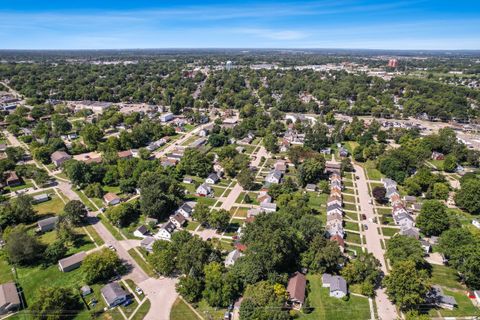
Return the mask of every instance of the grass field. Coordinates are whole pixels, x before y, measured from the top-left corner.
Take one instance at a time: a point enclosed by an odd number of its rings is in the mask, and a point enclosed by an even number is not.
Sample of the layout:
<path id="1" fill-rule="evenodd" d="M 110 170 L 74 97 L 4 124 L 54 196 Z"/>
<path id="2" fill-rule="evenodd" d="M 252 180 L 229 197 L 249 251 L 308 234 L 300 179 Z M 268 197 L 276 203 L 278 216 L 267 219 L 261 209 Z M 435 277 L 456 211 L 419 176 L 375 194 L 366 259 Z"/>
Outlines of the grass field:
<path id="1" fill-rule="evenodd" d="M 341 299 L 334 298 L 329 296 L 328 288 L 322 288 L 321 275 L 307 275 L 307 279 L 309 283 L 310 287 L 309 297 L 311 306 L 314 308 L 313 313 L 302 315 L 298 319 L 311 320 L 358 320 L 363 320 L 370 319 L 370 312 L 368 300 L 367 298 L 360 297 L 351 295 L 348 301 L 344 301 Z"/>
<path id="2" fill-rule="evenodd" d="M 462 290 L 465 290 L 465 287 L 461 285 L 459 281 L 460 279 L 456 271 L 452 268 L 445 266 L 436 265 L 432 265 L 432 272 L 431 283 L 444 287 Z"/>
<path id="3" fill-rule="evenodd" d="M 345 241 L 357 244 L 361 244 L 361 242 L 360 235 L 356 233 L 348 232 Z"/>
<path id="4" fill-rule="evenodd" d="M 377 169 L 376 168 L 376 163 L 373 161 L 368 160 L 364 165 L 364 167 L 365 169 L 369 180 L 380 180 L 380 179 L 385 176 Z"/>
<path id="5" fill-rule="evenodd" d="M 384 228 L 386 227 L 382 228 L 383 235 L 386 236 L 392 237 L 394 235 L 400 231 L 400 229 L 396 228 Z"/>
<path id="6" fill-rule="evenodd" d="M 359 231 L 359 228 L 358 223 L 347 221 L 345 223 L 345 229 L 356 231 Z"/>
<path id="7" fill-rule="evenodd" d="M 45 202 L 33 205 L 33 209 L 37 211 L 39 215 L 44 215 L 48 213 L 52 213 L 56 215 L 60 214 L 63 210 L 64 206 L 64 202 L 62 200 L 59 196 L 55 194 L 51 194 L 51 199 Z"/>
<path id="8" fill-rule="evenodd" d="M 348 203 L 344 203 L 344 209 L 347 210 L 355 211 L 357 210 L 356 205 Z"/>
<path id="9" fill-rule="evenodd" d="M 129 255 L 132 257 L 143 270 L 148 275 L 151 277 L 156 278 L 157 276 L 153 268 L 150 264 L 143 260 L 141 256 L 136 252 L 134 248 L 133 248 L 129 250 L 128 251 Z"/>
<path id="10" fill-rule="evenodd" d="M 344 194 L 343 197 L 343 201 L 350 202 L 355 202 L 356 198 L 355 200 L 355 196 L 351 195 L 348 195 Z"/>

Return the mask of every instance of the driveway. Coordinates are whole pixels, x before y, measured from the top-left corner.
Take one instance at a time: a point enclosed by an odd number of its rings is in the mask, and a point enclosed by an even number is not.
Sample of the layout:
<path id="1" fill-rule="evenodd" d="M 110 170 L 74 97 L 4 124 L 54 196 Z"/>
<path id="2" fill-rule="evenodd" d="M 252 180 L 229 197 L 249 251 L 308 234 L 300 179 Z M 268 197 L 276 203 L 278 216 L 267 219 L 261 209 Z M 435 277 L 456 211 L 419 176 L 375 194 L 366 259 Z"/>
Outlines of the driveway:
<path id="1" fill-rule="evenodd" d="M 366 239 L 366 247 L 369 253 L 370 252 L 380 261 L 382 270 L 385 275 L 388 273 L 384 256 L 384 251 L 381 245 L 381 237 L 378 233 L 377 228 L 380 226 L 373 222 L 372 222 L 375 215 L 373 205 L 368 202 L 372 200 L 368 191 L 368 185 L 365 173 L 362 167 L 354 163 L 355 175 L 359 177 L 356 181 L 358 193 L 360 201 L 361 212 L 366 215 L 367 219 L 363 223 L 367 225 L 368 229 L 364 231 Z M 376 290 L 376 302 L 378 314 L 380 320 L 388 320 L 397 319 L 398 315 L 395 307 L 387 296 L 384 288 L 380 288 Z"/>

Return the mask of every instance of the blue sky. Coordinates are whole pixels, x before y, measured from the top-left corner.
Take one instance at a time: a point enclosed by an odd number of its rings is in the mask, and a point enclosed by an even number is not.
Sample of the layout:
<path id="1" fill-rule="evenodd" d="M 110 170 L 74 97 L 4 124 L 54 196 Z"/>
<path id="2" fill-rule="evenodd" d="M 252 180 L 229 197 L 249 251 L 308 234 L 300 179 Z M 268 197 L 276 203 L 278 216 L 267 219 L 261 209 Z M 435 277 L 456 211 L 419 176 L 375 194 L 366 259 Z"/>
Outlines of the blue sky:
<path id="1" fill-rule="evenodd" d="M 480 49 L 480 1 L 410 0 L 395 1 L 379 0 L 267 1 L 236 0 L 226 1 L 89 0 L 0 0 L 0 49 L 85 49 L 158 48 L 351 48 L 384 49 Z"/>

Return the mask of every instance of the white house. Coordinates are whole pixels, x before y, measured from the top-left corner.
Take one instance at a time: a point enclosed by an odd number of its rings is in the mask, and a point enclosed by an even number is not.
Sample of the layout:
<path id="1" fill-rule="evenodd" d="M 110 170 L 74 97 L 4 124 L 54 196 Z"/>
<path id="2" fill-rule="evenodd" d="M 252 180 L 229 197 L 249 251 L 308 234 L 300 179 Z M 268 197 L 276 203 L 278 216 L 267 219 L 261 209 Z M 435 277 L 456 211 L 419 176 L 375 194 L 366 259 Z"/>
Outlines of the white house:
<path id="1" fill-rule="evenodd" d="M 172 120 L 173 120 L 174 116 L 173 113 L 164 113 L 166 114 L 162 114 L 160 117 L 161 122 L 168 122 Z"/>
<path id="2" fill-rule="evenodd" d="M 216 173 L 212 173 L 206 178 L 205 182 L 209 184 L 216 184 L 220 179 Z"/>
<path id="3" fill-rule="evenodd" d="M 281 179 L 283 174 L 279 171 L 273 170 L 266 176 L 265 181 L 265 182 L 273 184 L 277 184 L 280 183 Z"/>
<path id="4" fill-rule="evenodd" d="M 330 291 L 329 295 L 332 297 L 338 298 L 342 298 L 348 294 L 347 283 L 345 279 L 343 277 L 339 276 L 334 276 L 326 273 L 322 275 L 322 287 L 326 287 L 330 289 L 329 291 Z"/>
<path id="5" fill-rule="evenodd" d="M 109 192 L 106 194 L 105 194 L 103 198 L 105 203 L 108 205 L 115 205 L 119 203 L 120 203 L 121 200 L 116 194 Z"/>
<path id="6" fill-rule="evenodd" d="M 244 255 L 243 253 L 236 249 L 229 253 L 225 259 L 224 263 L 226 267 L 233 266 L 238 259 Z"/>
<path id="7" fill-rule="evenodd" d="M 140 238 L 144 238 L 148 235 L 149 231 L 147 227 L 144 225 L 142 225 L 136 229 L 133 234 L 135 236 Z"/>
<path id="8" fill-rule="evenodd" d="M 260 205 L 261 210 L 265 212 L 275 212 L 277 208 L 277 205 L 274 203 L 270 203 L 262 202 Z"/>
<path id="9" fill-rule="evenodd" d="M 167 222 L 162 226 L 154 236 L 157 239 L 161 240 L 165 240 L 170 241 L 172 235 L 176 227 L 175 226 L 170 220 L 169 222 Z"/>
<path id="10" fill-rule="evenodd" d="M 194 202 L 187 202 L 183 204 L 182 204 L 178 210 L 176 211 L 185 217 L 186 219 L 190 218 L 194 210 Z"/>
<path id="11" fill-rule="evenodd" d="M 180 212 L 176 212 L 175 214 L 170 216 L 169 219 L 175 226 L 176 228 L 180 228 L 185 224 L 186 220 L 186 219 Z"/>
<path id="12" fill-rule="evenodd" d="M 199 186 L 196 190 L 196 193 L 201 196 L 211 196 L 213 193 L 213 189 L 207 183 L 203 183 L 203 184 Z"/>

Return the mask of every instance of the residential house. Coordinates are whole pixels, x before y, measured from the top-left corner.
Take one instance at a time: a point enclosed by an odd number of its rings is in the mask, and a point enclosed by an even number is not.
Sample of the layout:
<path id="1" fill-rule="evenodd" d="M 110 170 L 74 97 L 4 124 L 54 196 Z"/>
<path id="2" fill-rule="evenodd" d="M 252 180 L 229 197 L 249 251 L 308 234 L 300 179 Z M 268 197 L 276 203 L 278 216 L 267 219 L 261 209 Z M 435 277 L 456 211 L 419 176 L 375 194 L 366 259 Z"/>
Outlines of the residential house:
<path id="1" fill-rule="evenodd" d="M 475 292 L 474 290 L 474 295 L 476 300 L 479 305 L 480 303 L 480 290 L 476 290 Z"/>
<path id="2" fill-rule="evenodd" d="M 173 113 L 165 113 L 160 116 L 160 121 L 166 123 L 164 122 L 168 122 L 174 119 L 174 117 Z"/>
<path id="3" fill-rule="evenodd" d="M 170 240 L 172 235 L 176 228 L 174 224 L 170 221 L 168 221 L 160 227 L 158 231 L 154 236 L 156 239 L 165 240 Z"/>
<path id="4" fill-rule="evenodd" d="M 189 145 L 190 148 L 195 149 L 196 149 L 203 145 L 207 142 L 207 139 L 203 138 L 200 138 L 196 140 Z"/>
<path id="5" fill-rule="evenodd" d="M 330 297 L 341 298 L 342 298 L 348 294 L 347 284 L 346 280 L 342 277 L 340 276 L 336 276 L 329 274 L 326 273 L 322 275 L 322 287 L 326 287 L 329 288 L 329 293 Z"/>
<path id="6" fill-rule="evenodd" d="M 289 279 L 287 287 L 288 299 L 288 304 L 292 309 L 299 310 L 301 309 L 305 301 L 306 283 L 306 279 L 305 275 L 299 272 L 295 272 Z"/>
<path id="7" fill-rule="evenodd" d="M 121 201 L 120 196 L 119 198 L 116 194 L 109 192 L 105 194 L 103 198 L 105 203 L 108 205 L 115 205 L 120 203 Z"/>
<path id="8" fill-rule="evenodd" d="M 8 282 L 0 285 L 0 316 L 5 314 L 19 309 L 21 305 L 20 299 L 15 282 Z"/>
<path id="9" fill-rule="evenodd" d="M 47 201 L 50 200 L 50 196 L 48 194 L 44 193 L 41 194 L 33 196 L 33 198 L 32 202 L 35 204 L 42 203 Z"/>
<path id="10" fill-rule="evenodd" d="M 337 162 L 327 161 L 325 167 L 325 171 L 328 173 L 340 173 L 341 171 L 341 163 Z"/>
<path id="11" fill-rule="evenodd" d="M 326 225 L 326 230 L 330 238 L 336 235 L 337 235 L 344 239 L 345 236 L 345 232 L 343 226 L 343 224 L 339 222 L 335 223 L 332 222 L 332 223 Z"/>
<path id="12" fill-rule="evenodd" d="M 327 215 L 334 214 L 332 213 L 337 213 L 341 215 L 343 215 L 343 210 L 341 206 L 337 203 L 335 203 L 327 205 Z"/>
<path id="13" fill-rule="evenodd" d="M 125 159 L 132 158 L 133 156 L 133 154 L 131 150 L 127 150 L 125 151 L 121 151 L 117 152 L 117 155 L 119 159 Z"/>
<path id="14" fill-rule="evenodd" d="M 71 159 L 72 157 L 72 156 L 63 151 L 56 151 L 52 153 L 51 158 L 52 163 L 57 167 L 59 167 L 66 161 Z"/>
<path id="15" fill-rule="evenodd" d="M 266 194 L 259 194 L 259 196 L 257 198 L 258 203 L 271 203 L 272 201 L 272 197 L 269 195 L 265 193 Z"/>
<path id="16" fill-rule="evenodd" d="M 339 246 L 340 249 L 342 253 L 345 251 L 345 243 L 343 238 L 338 235 L 335 235 L 331 237 L 330 240 L 336 242 Z"/>
<path id="17" fill-rule="evenodd" d="M 205 129 L 201 129 L 198 133 L 199 138 L 200 137 L 204 137 L 208 136 L 209 132 L 209 131 Z"/>
<path id="18" fill-rule="evenodd" d="M 433 151 L 431 155 L 431 159 L 434 160 L 444 160 L 445 157 L 444 154 L 439 152 Z"/>
<path id="19" fill-rule="evenodd" d="M 89 295 L 93 293 L 93 291 L 91 287 L 87 285 L 85 285 L 81 287 L 80 290 L 82 297 L 88 296 Z"/>
<path id="20" fill-rule="evenodd" d="M 238 259 L 244 255 L 242 252 L 236 249 L 229 252 L 229 253 L 226 257 L 224 263 L 226 267 L 228 267 L 233 266 Z"/>
<path id="21" fill-rule="evenodd" d="M 334 223 L 337 222 L 342 223 L 343 219 L 343 215 L 337 212 L 333 212 L 329 214 L 327 214 L 327 218 L 326 220 L 328 225 L 329 221 L 330 223 Z"/>
<path id="22" fill-rule="evenodd" d="M 247 211 L 247 218 L 248 218 L 254 217 L 258 215 L 262 212 L 260 209 L 256 208 L 252 208 Z"/>
<path id="23" fill-rule="evenodd" d="M 283 175 L 287 170 L 287 166 L 285 161 L 278 160 L 274 165 L 274 170 L 277 171 L 282 172 Z"/>
<path id="24" fill-rule="evenodd" d="M 101 294 L 105 301 L 108 307 L 111 308 L 115 307 L 123 303 L 129 299 L 129 295 L 128 292 L 123 289 L 118 282 L 111 282 L 101 288 Z"/>
<path id="25" fill-rule="evenodd" d="M 412 217 L 407 213 L 402 212 L 398 214 L 394 214 L 393 217 L 396 224 L 404 228 L 410 228 L 414 226 L 414 221 Z"/>
<path id="26" fill-rule="evenodd" d="M 144 225 L 140 225 L 133 233 L 133 235 L 139 238 L 146 238 L 149 233 L 149 229 Z"/>
<path id="27" fill-rule="evenodd" d="M 388 178 L 382 178 L 381 180 L 384 185 L 385 188 L 391 187 L 392 186 L 396 188 L 397 187 L 397 183 L 393 180 Z"/>
<path id="28" fill-rule="evenodd" d="M 337 194 L 331 194 L 327 200 L 327 206 L 329 205 L 333 205 L 335 204 L 341 207 L 343 202 L 342 201 L 342 197 Z"/>
<path id="29" fill-rule="evenodd" d="M 349 153 L 347 149 L 343 147 L 342 146 L 339 150 L 339 156 L 343 158 L 344 158 L 348 157 Z"/>
<path id="30" fill-rule="evenodd" d="M 176 228 L 180 228 L 185 224 L 186 220 L 185 216 L 183 216 L 180 212 L 176 212 L 176 213 L 170 216 L 169 219 L 175 226 Z"/>
<path id="31" fill-rule="evenodd" d="M 274 203 L 266 203 L 264 202 L 260 204 L 260 209 L 264 212 L 270 213 L 272 212 L 276 212 L 277 208 L 277 205 Z"/>
<path id="32" fill-rule="evenodd" d="M 265 181 L 266 182 L 272 184 L 276 184 L 280 183 L 281 179 L 283 175 L 282 172 L 274 170 L 273 170 L 266 176 Z"/>
<path id="33" fill-rule="evenodd" d="M 453 296 L 445 295 L 442 288 L 437 285 L 433 285 L 431 291 L 427 294 L 427 299 L 437 306 L 445 309 L 452 310 L 458 305 L 455 298 Z"/>
<path id="34" fill-rule="evenodd" d="M 179 213 L 185 217 L 187 219 L 191 217 L 194 210 L 194 202 L 186 202 L 182 204 L 177 211 L 177 213 Z"/>
<path id="35" fill-rule="evenodd" d="M 419 229 L 415 227 L 406 225 L 408 226 L 406 226 L 401 228 L 400 230 L 400 234 L 406 236 L 411 237 L 417 239 L 419 239 L 420 235 Z"/>
<path id="36" fill-rule="evenodd" d="M 397 188 L 392 186 L 390 186 L 386 188 L 386 196 L 388 199 L 392 199 L 392 196 L 397 195 L 399 195 Z"/>
<path id="37" fill-rule="evenodd" d="M 209 184 L 216 184 L 219 180 L 220 182 L 220 179 L 216 173 L 212 173 L 206 178 L 205 182 Z"/>
<path id="38" fill-rule="evenodd" d="M 212 196 L 213 194 L 213 190 L 210 185 L 206 184 L 208 183 L 203 183 L 196 189 L 196 193 L 200 196 Z"/>
<path id="39" fill-rule="evenodd" d="M 189 177 L 184 177 L 182 182 L 186 184 L 191 184 L 193 183 L 193 179 Z"/>
<path id="40" fill-rule="evenodd" d="M 321 149 L 320 152 L 321 154 L 326 155 L 330 155 L 331 153 L 331 148 L 323 148 L 325 149 Z"/>
<path id="41" fill-rule="evenodd" d="M 424 249 L 425 255 L 428 255 L 431 251 L 431 245 L 428 241 L 421 239 L 420 241 L 423 251 Z"/>
<path id="42" fill-rule="evenodd" d="M 15 171 L 9 171 L 5 172 L 5 181 L 6 185 L 12 187 L 20 185 L 22 182 L 22 181 L 18 176 Z"/>
<path id="43" fill-rule="evenodd" d="M 144 238 L 143 238 L 141 242 L 140 241 L 140 246 L 146 250 L 148 252 L 153 252 L 153 244 L 156 240 L 154 237 L 148 236 Z"/>
<path id="44" fill-rule="evenodd" d="M 337 180 L 334 180 L 330 181 L 330 187 L 331 189 L 336 188 L 340 190 L 342 190 L 343 189 L 342 182 Z"/>
<path id="45" fill-rule="evenodd" d="M 80 266 L 87 255 L 86 253 L 82 251 L 73 255 L 59 260 L 58 262 L 59 270 L 63 272 L 68 272 L 80 267 Z"/>
<path id="46" fill-rule="evenodd" d="M 415 196 L 411 196 L 407 195 L 403 197 L 403 201 L 406 203 L 414 203 L 416 202 L 416 198 Z"/>
<path id="47" fill-rule="evenodd" d="M 37 222 L 37 227 L 36 231 L 39 232 L 46 232 L 50 231 L 54 229 L 58 221 L 58 216 L 52 216 L 54 217 L 50 217 L 42 219 Z"/>
<path id="48" fill-rule="evenodd" d="M 315 192 L 317 187 L 315 184 L 307 184 L 305 188 L 305 190 L 311 192 Z"/>

